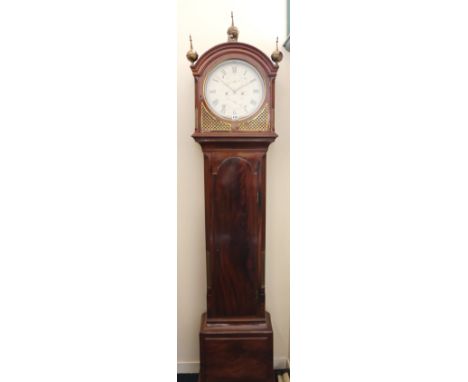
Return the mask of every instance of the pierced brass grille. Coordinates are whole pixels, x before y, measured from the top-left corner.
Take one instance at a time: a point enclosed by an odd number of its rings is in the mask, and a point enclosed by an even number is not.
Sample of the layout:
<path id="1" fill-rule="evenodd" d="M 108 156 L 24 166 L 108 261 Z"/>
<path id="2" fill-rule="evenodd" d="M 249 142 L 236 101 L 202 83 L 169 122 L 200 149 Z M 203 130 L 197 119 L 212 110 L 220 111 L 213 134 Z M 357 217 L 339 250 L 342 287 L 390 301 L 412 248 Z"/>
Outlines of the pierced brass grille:
<path id="1" fill-rule="evenodd" d="M 243 122 L 239 125 L 239 131 L 267 131 L 269 128 L 269 108 L 267 103 L 265 105 L 255 118 L 249 121 Z"/>
<path id="2" fill-rule="evenodd" d="M 204 104 L 201 104 L 201 132 L 212 131 L 231 131 L 231 124 L 217 119 L 209 113 Z"/>
<path id="3" fill-rule="evenodd" d="M 228 122 L 219 119 L 212 115 L 203 103 L 201 105 L 201 132 L 218 131 L 232 131 L 232 125 Z M 265 104 L 261 110 L 253 119 L 244 122 L 240 122 L 237 130 L 242 131 L 269 131 L 269 105 Z"/>

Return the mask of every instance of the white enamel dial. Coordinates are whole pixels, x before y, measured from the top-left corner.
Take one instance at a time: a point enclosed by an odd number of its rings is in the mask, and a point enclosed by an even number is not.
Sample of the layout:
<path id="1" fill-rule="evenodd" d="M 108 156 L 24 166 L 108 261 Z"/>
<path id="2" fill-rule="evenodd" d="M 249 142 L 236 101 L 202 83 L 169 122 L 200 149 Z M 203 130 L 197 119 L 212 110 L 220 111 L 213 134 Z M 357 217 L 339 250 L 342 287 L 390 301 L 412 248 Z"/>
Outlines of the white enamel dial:
<path id="1" fill-rule="evenodd" d="M 223 62 L 214 68 L 208 75 L 205 82 L 204 91 L 205 99 L 212 112 L 225 119 L 234 120 L 246 118 L 257 112 L 264 102 L 265 94 L 265 85 L 262 77 L 255 67 L 242 60 L 232 59 Z"/>

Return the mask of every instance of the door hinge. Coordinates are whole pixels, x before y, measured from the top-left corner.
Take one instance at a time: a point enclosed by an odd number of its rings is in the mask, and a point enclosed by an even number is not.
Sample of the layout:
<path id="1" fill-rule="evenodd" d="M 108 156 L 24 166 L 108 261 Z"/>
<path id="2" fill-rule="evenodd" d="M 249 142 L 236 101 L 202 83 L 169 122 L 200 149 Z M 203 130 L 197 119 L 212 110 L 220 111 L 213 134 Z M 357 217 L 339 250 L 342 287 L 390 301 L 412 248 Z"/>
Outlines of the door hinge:
<path id="1" fill-rule="evenodd" d="M 261 191 L 257 191 L 257 203 L 260 208 L 262 205 L 262 196 Z"/>

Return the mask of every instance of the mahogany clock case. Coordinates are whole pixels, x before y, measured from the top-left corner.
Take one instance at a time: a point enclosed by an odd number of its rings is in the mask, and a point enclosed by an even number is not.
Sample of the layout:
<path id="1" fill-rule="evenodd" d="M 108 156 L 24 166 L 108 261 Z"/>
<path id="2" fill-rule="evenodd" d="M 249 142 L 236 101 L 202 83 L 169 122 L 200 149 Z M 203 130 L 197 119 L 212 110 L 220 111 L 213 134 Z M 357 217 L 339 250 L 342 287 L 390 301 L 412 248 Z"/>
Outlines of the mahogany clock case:
<path id="1" fill-rule="evenodd" d="M 204 161 L 206 268 L 207 272 L 207 312 L 203 315 L 199 334 L 200 344 L 200 382 L 273 382 L 275 378 L 273 366 L 273 332 L 269 313 L 265 311 L 265 274 L 266 156 L 269 145 L 276 139 L 277 135 L 274 130 L 275 80 L 278 67 L 260 50 L 248 44 L 233 42 L 228 42 L 215 46 L 206 52 L 191 67 L 195 82 L 195 98 L 196 120 L 193 138 L 201 145 Z M 253 66 L 260 74 L 264 81 L 265 97 L 257 112 L 245 121 L 224 119 L 211 113 L 204 97 L 204 83 L 211 70 L 222 62 L 231 59 L 244 61 Z"/>

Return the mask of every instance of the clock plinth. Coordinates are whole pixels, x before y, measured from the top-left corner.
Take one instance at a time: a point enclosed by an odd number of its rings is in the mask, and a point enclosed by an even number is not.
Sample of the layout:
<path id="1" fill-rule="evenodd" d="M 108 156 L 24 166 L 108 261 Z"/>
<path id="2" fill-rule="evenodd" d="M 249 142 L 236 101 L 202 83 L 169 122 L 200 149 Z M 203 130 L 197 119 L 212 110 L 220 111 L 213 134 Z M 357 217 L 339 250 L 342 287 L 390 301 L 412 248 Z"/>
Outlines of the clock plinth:
<path id="1" fill-rule="evenodd" d="M 208 323 L 205 313 L 203 314 L 200 332 L 200 369 L 199 382 L 274 382 L 273 355 L 273 332 L 269 313 L 266 312 L 265 321 L 253 322 L 240 322 L 227 324 Z"/>
<path id="2" fill-rule="evenodd" d="M 200 369 L 199 382 L 274 382 L 273 355 L 273 333 L 270 315 L 265 309 L 265 249 L 266 159 L 268 147 L 277 137 L 274 127 L 274 86 L 278 67 L 260 50 L 250 45 L 231 41 L 215 46 L 203 54 L 191 67 L 195 80 L 195 98 L 196 118 L 195 131 L 192 137 L 201 145 L 204 158 L 205 216 L 207 278 L 207 311 L 203 315 L 199 334 L 200 346 Z"/>

